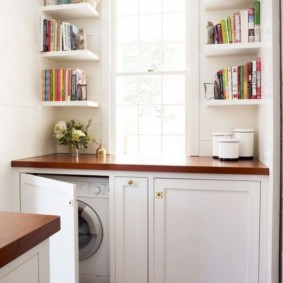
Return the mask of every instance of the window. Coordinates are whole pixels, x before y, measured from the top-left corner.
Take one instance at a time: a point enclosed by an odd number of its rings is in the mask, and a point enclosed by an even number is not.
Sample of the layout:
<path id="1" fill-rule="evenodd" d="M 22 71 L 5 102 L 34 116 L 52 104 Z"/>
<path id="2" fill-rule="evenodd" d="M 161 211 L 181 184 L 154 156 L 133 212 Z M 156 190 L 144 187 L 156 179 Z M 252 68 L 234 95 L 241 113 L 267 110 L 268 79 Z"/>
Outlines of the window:
<path id="1" fill-rule="evenodd" d="M 116 154 L 150 156 L 154 155 L 163 157 L 167 155 L 185 156 L 186 122 L 186 47 L 185 0 L 116 0 L 116 15 L 114 49 L 114 82 L 115 86 L 113 95 L 114 107 L 114 128 L 115 150 Z"/>

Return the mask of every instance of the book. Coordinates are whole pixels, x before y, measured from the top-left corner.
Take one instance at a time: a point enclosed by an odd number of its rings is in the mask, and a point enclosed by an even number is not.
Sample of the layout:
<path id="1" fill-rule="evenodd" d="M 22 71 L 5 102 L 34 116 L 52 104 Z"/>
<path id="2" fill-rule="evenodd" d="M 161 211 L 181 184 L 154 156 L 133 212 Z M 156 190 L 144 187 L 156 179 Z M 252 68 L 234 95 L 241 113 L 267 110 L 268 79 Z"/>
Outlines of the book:
<path id="1" fill-rule="evenodd" d="M 220 24 L 221 24 L 222 38 L 224 44 L 227 44 L 228 43 L 227 32 L 227 26 L 226 24 L 227 20 L 225 19 L 221 19 Z"/>
<path id="2" fill-rule="evenodd" d="M 252 63 L 252 99 L 256 99 L 257 98 L 256 89 L 257 82 L 256 79 L 257 81 L 256 65 L 256 60 L 253 60 Z"/>
<path id="3" fill-rule="evenodd" d="M 220 70 L 217 72 L 217 76 L 218 80 L 217 80 L 219 83 L 219 95 L 218 99 L 224 99 L 223 84 L 223 74 L 222 70 Z"/>
<path id="4" fill-rule="evenodd" d="M 248 10 L 243 10 L 241 11 L 240 12 L 240 18 L 241 34 L 241 43 L 248 43 Z"/>
<path id="5" fill-rule="evenodd" d="M 231 100 L 232 98 L 232 69 L 233 68 L 229 67 L 227 69 L 227 86 L 228 90 L 227 92 L 228 98 L 226 98 Z"/>
<path id="6" fill-rule="evenodd" d="M 238 68 L 239 67 L 236 66 L 232 67 L 232 99 L 237 99 L 239 98 L 238 87 Z"/>
<path id="7" fill-rule="evenodd" d="M 231 16 L 227 16 L 227 23 L 228 39 L 228 43 L 232 43 L 233 42 L 232 35 L 232 23 Z"/>
<path id="8" fill-rule="evenodd" d="M 223 44 L 222 31 L 221 25 L 219 22 L 216 26 L 218 38 L 219 40 L 219 44 Z"/>
<path id="9" fill-rule="evenodd" d="M 257 57 L 256 62 L 256 97 L 257 99 L 261 99 L 261 57 Z"/>
<path id="10" fill-rule="evenodd" d="M 236 12 L 233 17 L 234 19 L 234 43 L 240 43 L 241 41 L 241 19 L 240 12 Z"/>
<path id="11" fill-rule="evenodd" d="M 248 99 L 248 67 L 247 63 L 243 65 L 244 71 L 244 92 L 243 97 L 244 99 Z"/>
<path id="12" fill-rule="evenodd" d="M 255 42 L 259 42 L 261 41 L 261 37 L 260 32 L 261 34 L 260 27 L 260 22 L 261 24 L 260 17 L 260 1 L 256 0 L 254 2 L 254 22 L 255 38 Z"/>
<path id="13" fill-rule="evenodd" d="M 239 83 L 240 87 L 240 99 L 244 99 L 244 66 L 243 65 L 239 66 L 240 68 L 240 85 Z"/>
<path id="14" fill-rule="evenodd" d="M 248 11 L 248 42 L 255 42 L 255 37 L 254 20 L 254 10 L 253 8 L 249 8 Z"/>
<path id="15" fill-rule="evenodd" d="M 252 99 L 252 62 L 248 62 L 247 64 L 248 68 L 248 99 Z"/>

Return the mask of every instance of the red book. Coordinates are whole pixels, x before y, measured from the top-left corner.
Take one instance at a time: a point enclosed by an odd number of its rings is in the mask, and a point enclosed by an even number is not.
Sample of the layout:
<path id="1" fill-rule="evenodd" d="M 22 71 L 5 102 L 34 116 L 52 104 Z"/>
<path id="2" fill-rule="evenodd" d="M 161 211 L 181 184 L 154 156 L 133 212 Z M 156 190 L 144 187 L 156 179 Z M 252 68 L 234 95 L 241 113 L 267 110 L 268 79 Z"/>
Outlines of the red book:
<path id="1" fill-rule="evenodd" d="M 256 95 L 257 99 L 261 99 L 261 57 L 257 57 L 256 62 Z"/>
<path id="2" fill-rule="evenodd" d="M 222 32 L 221 24 L 219 22 L 216 26 L 218 36 L 219 44 L 222 44 L 223 43 Z"/>

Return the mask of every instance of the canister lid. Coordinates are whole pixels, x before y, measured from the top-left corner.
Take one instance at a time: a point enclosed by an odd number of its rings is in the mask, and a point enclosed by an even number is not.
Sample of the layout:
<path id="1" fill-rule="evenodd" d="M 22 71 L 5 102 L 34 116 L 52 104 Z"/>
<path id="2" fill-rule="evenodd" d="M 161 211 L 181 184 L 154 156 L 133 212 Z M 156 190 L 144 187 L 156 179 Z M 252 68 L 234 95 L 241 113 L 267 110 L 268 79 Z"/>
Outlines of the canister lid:
<path id="1" fill-rule="evenodd" d="M 254 129 L 234 129 L 234 132 L 239 133 L 254 133 Z"/>
<path id="2" fill-rule="evenodd" d="M 212 132 L 212 136 L 230 136 L 233 134 L 230 132 Z"/>
<path id="3" fill-rule="evenodd" d="M 217 141 L 220 143 L 239 143 L 239 140 L 238 140 L 234 138 L 221 138 Z"/>

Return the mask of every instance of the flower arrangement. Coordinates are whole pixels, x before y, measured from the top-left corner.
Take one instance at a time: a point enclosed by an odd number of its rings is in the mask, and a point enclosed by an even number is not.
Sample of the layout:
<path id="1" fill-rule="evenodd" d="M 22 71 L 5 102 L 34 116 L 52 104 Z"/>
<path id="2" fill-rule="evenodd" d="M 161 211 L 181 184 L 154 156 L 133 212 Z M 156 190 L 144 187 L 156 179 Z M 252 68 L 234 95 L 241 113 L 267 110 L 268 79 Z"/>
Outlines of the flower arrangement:
<path id="1" fill-rule="evenodd" d="M 97 142 L 95 138 L 90 136 L 88 132 L 88 130 L 91 124 L 92 120 L 90 118 L 86 126 L 80 123 L 73 120 L 65 122 L 65 121 L 58 121 L 54 127 L 54 135 L 59 145 L 67 145 L 69 150 L 72 151 L 73 147 L 78 149 L 83 148 L 88 148 L 89 144 L 93 142 Z"/>

